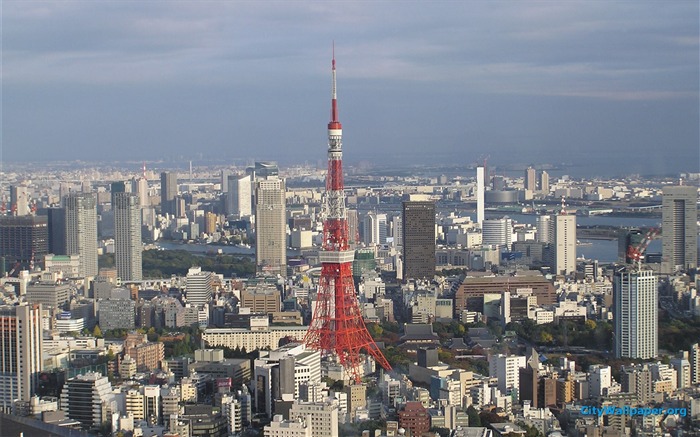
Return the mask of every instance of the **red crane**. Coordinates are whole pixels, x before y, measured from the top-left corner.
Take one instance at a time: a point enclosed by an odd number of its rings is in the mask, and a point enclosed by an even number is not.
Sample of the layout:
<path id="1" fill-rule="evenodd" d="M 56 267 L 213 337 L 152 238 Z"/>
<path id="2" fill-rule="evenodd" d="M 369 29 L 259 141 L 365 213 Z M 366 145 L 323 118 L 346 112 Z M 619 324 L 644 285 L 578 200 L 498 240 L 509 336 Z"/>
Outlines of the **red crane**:
<path id="1" fill-rule="evenodd" d="M 373 357 L 384 368 L 390 371 L 391 367 L 367 330 L 359 305 L 352 276 L 352 263 L 354 259 L 354 252 L 349 246 L 349 237 L 342 167 L 342 126 L 338 118 L 335 59 L 333 53 L 332 64 L 332 92 L 331 119 L 328 125 L 328 167 L 323 207 L 324 218 L 323 235 L 323 244 L 320 256 L 322 267 L 318 288 L 317 299 L 312 320 L 304 340 L 307 347 L 320 351 L 324 357 L 335 357 L 357 384 L 361 381 L 362 351 Z"/>
<path id="2" fill-rule="evenodd" d="M 643 258 L 643 255 L 651 241 L 657 236 L 659 232 L 659 228 L 652 228 L 648 230 L 648 231 L 640 242 L 636 245 L 630 244 L 627 249 L 626 257 L 630 260 L 631 263 L 635 263 L 639 264 Z"/>

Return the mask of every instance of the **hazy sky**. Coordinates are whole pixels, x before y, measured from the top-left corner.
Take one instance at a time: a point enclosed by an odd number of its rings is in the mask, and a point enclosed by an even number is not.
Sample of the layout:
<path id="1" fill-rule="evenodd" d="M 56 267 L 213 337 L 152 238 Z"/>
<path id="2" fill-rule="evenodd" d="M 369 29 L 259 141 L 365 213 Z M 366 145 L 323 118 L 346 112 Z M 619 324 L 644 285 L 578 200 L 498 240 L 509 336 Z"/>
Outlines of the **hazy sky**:
<path id="1" fill-rule="evenodd" d="M 10 162 L 33 160 L 162 160 L 174 163 L 191 159 L 219 160 L 223 164 L 252 159 L 315 163 L 326 159 L 326 126 L 329 116 L 331 46 L 335 39 L 340 117 L 344 127 L 344 145 L 346 160 L 405 164 L 474 162 L 488 154 L 492 163 L 576 162 L 592 172 L 658 173 L 697 171 L 700 165 L 699 56 L 699 1 L 386 1 L 301 2 L 287 1 L 2 1 L 2 130 L 3 160 Z"/>

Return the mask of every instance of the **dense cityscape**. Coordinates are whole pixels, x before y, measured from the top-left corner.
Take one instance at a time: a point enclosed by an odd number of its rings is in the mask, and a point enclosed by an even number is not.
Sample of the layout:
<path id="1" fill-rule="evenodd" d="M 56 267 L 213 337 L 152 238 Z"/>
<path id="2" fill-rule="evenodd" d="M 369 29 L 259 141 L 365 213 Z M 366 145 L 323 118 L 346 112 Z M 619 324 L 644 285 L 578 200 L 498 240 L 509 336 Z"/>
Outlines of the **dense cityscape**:
<path id="1" fill-rule="evenodd" d="M 515 435 L 690 435 L 700 430 L 700 297 L 698 291 L 698 172 L 653 179 L 632 176 L 607 180 L 570 178 L 553 164 L 502 170 L 487 161 L 453 168 L 342 169 L 341 128 L 334 114 L 329 125 L 328 167 L 294 166 L 282 169 L 274 162 L 254 162 L 251 166 L 214 168 L 191 165 L 187 171 L 142 167 L 140 173 L 115 165 L 68 164 L 64 167 L 5 168 L 0 237 L 2 261 L 2 386 L 3 435 L 76 435 L 73 430 L 116 436 L 264 436 L 412 435 L 468 436 Z M 590 246 L 598 246 L 595 257 L 580 256 Z"/>
<path id="2" fill-rule="evenodd" d="M 159 437 L 675 437 L 700 436 L 700 158 L 698 120 L 697 2 L 672 2 L 662 8 L 649 2 L 436 2 L 427 8 L 416 2 L 202 2 L 7 2 L 3 6 L 3 103 L 0 166 L 0 437 L 66 436 Z M 351 41 L 324 52 L 323 70 L 315 63 L 318 40 L 337 36 Z"/>

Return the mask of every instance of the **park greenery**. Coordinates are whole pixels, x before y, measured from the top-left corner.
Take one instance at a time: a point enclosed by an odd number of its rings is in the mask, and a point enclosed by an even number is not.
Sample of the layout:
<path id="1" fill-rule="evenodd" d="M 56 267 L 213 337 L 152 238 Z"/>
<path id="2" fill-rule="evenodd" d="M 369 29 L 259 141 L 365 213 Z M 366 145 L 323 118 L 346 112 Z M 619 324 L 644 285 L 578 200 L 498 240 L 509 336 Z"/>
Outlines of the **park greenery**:
<path id="1" fill-rule="evenodd" d="M 256 268 L 254 261 L 249 257 L 218 254 L 195 254 L 182 250 L 148 250 L 143 252 L 142 258 L 143 268 L 143 276 L 149 278 L 165 278 L 175 275 L 185 276 L 190 268 L 198 265 L 205 271 L 210 271 L 222 274 L 226 277 L 249 277 L 254 276 Z M 115 266 L 114 254 L 100 255 L 99 262 L 100 267 L 111 268 Z"/>
<path id="2" fill-rule="evenodd" d="M 574 346 L 600 350 L 613 350 L 613 326 L 611 322 L 587 320 L 583 321 L 571 320 L 563 320 L 558 323 L 538 324 L 531 320 L 527 319 L 523 321 L 511 323 L 506 326 L 506 330 L 513 330 L 520 337 L 537 346 L 558 346 L 567 347 Z"/>

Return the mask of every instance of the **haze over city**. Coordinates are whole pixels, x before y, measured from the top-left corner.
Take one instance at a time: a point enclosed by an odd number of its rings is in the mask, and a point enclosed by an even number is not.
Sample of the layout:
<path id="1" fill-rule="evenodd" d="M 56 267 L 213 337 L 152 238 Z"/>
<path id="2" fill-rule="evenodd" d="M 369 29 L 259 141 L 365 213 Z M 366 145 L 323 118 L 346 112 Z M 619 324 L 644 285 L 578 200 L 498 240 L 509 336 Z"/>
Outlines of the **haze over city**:
<path id="1" fill-rule="evenodd" d="M 2 160 L 8 163 L 50 160 L 109 160 L 222 161 L 265 159 L 290 163 L 323 160 L 330 85 L 328 71 L 333 40 L 338 64 L 340 115 L 344 125 L 347 162 L 369 161 L 374 165 L 473 162 L 488 154 L 501 163 L 574 163 L 588 176 L 630 173 L 663 175 L 698 171 L 699 69 L 698 2 L 440 2 L 427 4 L 387 2 L 233 2 L 4 2 L 2 12 Z"/>

